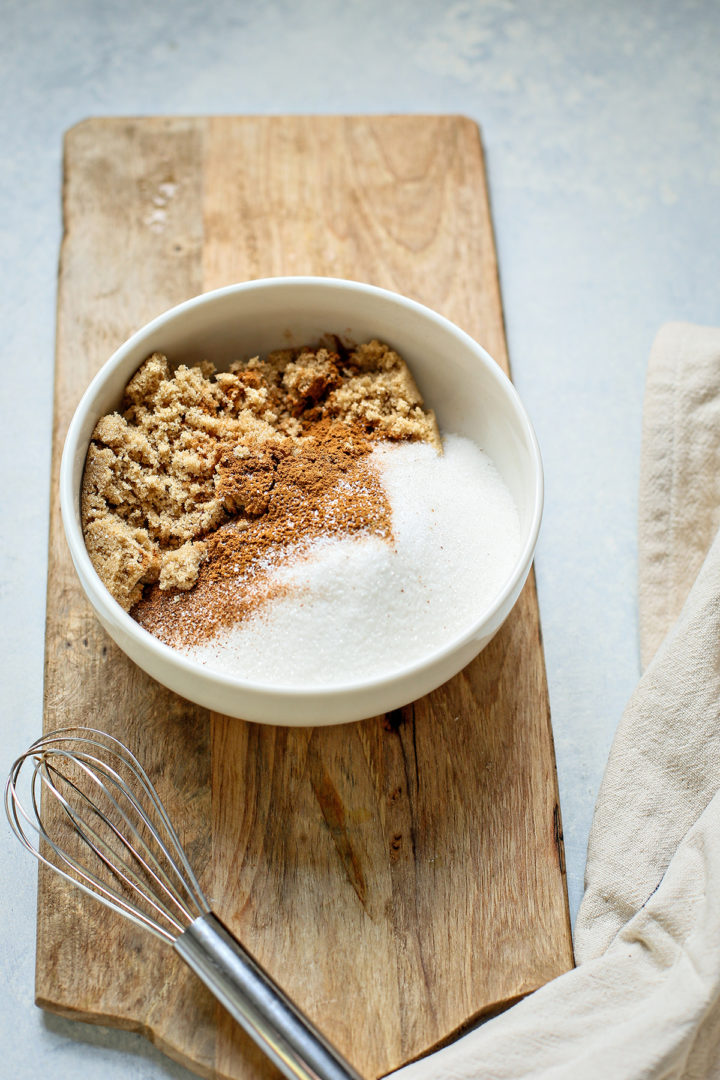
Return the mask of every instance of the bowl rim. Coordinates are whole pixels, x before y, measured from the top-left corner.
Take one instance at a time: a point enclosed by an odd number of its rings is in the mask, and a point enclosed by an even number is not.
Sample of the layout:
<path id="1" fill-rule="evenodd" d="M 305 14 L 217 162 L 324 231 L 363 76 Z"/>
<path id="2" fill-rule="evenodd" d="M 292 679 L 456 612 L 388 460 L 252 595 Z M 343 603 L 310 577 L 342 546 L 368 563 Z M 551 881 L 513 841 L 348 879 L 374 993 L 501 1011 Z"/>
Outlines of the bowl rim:
<path id="1" fill-rule="evenodd" d="M 92 379 L 76 407 L 64 440 L 59 479 L 61 514 L 68 544 L 79 579 L 94 608 L 155 656 L 163 665 L 167 664 L 196 679 L 243 693 L 309 700 L 337 695 L 379 691 L 439 663 L 468 644 L 473 638 L 482 636 L 482 628 L 491 624 L 518 586 L 523 584 L 532 563 L 543 511 L 544 481 L 541 453 L 533 425 L 514 385 L 494 358 L 473 338 L 450 320 L 422 303 L 388 289 L 349 279 L 308 275 L 261 278 L 231 284 L 196 295 L 170 308 L 139 328 L 114 351 Z M 464 629 L 435 650 L 418 660 L 377 677 L 352 682 L 315 685 L 275 685 L 246 679 L 210 668 L 164 643 L 138 624 L 118 603 L 101 580 L 91 561 L 85 545 L 79 513 L 80 491 L 74 489 L 73 472 L 78 452 L 80 431 L 86 422 L 89 406 L 100 388 L 142 341 L 193 308 L 211 304 L 228 295 L 297 286 L 305 286 L 361 293 L 382 298 L 438 325 L 472 352 L 510 400 L 531 453 L 534 469 L 534 484 L 532 514 L 525 541 L 515 560 L 514 567 L 492 602 Z"/>

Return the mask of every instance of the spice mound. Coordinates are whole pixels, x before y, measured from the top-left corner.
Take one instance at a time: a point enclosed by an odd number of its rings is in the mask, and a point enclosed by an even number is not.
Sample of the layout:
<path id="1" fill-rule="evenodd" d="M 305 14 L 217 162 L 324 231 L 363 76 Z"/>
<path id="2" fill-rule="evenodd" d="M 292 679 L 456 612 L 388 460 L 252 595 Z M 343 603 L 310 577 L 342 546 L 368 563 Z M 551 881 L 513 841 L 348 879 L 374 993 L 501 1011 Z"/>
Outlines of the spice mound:
<path id="1" fill-rule="evenodd" d="M 374 340 L 349 349 L 335 341 L 331 345 L 283 350 L 231 364 L 228 371 L 217 372 L 209 362 L 173 370 L 167 358 L 157 352 L 147 359 L 127 385 L 120 411 L 101 418 L 94 430 L 86 461 L 82 490 L 82 522 L 87 549 L 96 571 L 117 601 L 142 625 L 166 643 L 181 648 L 199 643 L 234 625 L 288 588 L 275 571 L 303 554 L 316 540 L 368 536 L 387 544 L 393 540 L 391 508 L 372 453 L 381 444 L 418 442 L 442 449 L 434 414 L 426 408 L 405 362 L 387 345 Z"/>

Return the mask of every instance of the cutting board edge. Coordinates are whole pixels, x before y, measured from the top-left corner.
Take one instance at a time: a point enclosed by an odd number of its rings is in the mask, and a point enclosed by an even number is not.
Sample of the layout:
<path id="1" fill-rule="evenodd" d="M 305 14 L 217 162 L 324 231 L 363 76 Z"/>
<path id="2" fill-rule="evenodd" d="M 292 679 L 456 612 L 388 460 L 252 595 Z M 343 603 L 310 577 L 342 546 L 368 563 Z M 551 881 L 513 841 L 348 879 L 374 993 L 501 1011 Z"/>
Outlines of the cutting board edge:
<path id="1" fill-rule="evenodd" d="M 126 1031 L 144 1038 L 163 1054 L 204 1080 L 230 1080 L 229 1076 L 218 1071 L 216 1066 L 205 1066 L 195 1058 L 183 1053 L 172 1041 L 165 1039 L 151 1023 L 103 1012 L 93 1012 L 57 1001 L 50 1001 L 37 994 L 34 1004 L 43 1011 L 73 1022 L 122 1031 Z M 378 1074 L 377 1080 L 382 1080 L 398 1069 L 424 1059 L 468 1034 L 480 1024 L 502 1013 L 545 984 L 540 982 L 524 988 L 516 994 L 489 1004 L 439 1040 L 412 1057 L 395 1064 L 388 1070 Z"/>
<path id="2" fill-rule="evenodd" d="M 205 1080 L 227 1080 L 214 1066 L 205 1066 L 199 1061 L 184 1054 L 171 1042 L 162 1038 L 154 1028 L 152 1024 L 99 1012 L 91 1012 L 44 999 L 40 996 L 36 996 L 35 1005 L 43 1011 L 70 1021 L 127 1032 L 141 1036 L 165 1056 Z"/>

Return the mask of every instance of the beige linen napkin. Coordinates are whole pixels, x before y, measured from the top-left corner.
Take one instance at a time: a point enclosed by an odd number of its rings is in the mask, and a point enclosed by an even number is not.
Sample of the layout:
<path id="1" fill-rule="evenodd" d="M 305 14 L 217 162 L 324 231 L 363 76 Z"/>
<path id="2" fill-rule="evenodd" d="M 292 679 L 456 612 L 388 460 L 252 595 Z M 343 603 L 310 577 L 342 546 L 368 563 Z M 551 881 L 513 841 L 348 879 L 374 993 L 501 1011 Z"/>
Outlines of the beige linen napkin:
<path id="1" fill-rule="evenodd" d="M 585 893 L 576 925 L 575 942 L 578 967 L 450 1046 L 394 1074 L 394 1080 L 516 1080 L 521 1077 L 541 1080 L 703 1080 L 720 1076 L 720 654 L 720 448 L 720 330 L 673 323 L 660 330 L 650 357 L 645 402 L 639 521 L 641 647 L 646 670 L 621 719 L 598 798 L 588 849 Z"/>

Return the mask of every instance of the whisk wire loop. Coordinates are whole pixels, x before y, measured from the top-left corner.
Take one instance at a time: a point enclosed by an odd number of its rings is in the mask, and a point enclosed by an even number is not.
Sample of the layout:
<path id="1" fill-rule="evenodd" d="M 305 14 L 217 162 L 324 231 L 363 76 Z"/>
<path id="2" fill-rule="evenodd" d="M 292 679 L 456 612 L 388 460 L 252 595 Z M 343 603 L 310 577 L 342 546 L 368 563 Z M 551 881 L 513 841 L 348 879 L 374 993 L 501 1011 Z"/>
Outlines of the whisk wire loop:
<path id="1" fill-rule="evenodd" d="M 43 827 L 36 824 L 18 801 L 15 783 L 8 783 L 5 795 L 6 812 L 12 828 L 24 847 L 34 855 L 36 859 L 87 895 L 97 899 L 108 907 L 127 917 L 134 923 L 166 941 L 173 942 L 175 937 L 155 921 L 127 902 L 119 893 L 108 886 L 95 874 L 61 849 Z M 30 839 L 25 830 L 28 826 L 52 849 L 59 861 L 47 858 Z M 75 872 L 70 873 L 59 864 L 64 863 Z"/>
<path id="2" fill-rule="evenodd" d="M 150 817 L 132 791 L 128 789 L 119 774 L 99 758 L 86 754 L 76 754 L 73 759 L 83 766 L 88 777 L 111 803 L 124 823 L 134 836 L 135 849 L 123 833 L 107 815 L 79 788 L 63 776 L 88 806 L 103 822 L 136 861 L 140 862 L 145 871 L 178 909 L 183 916 L 191 921 L 205 910 L 199 904 L 173 861 L 175 854 L 168 849 Z M 185 893 L 195 909 L 190 912 L 174 891 L 175 886 L 162 864 L 133 821 L 103 782 L 101 776 L 114 787 L 119 799 L 127 801 L 135 812 L 141 825 L 146 827 L 167 863 L 180 889 Z"/>
<path id="3" fill-rule="evenodd" d="M 106 904 L 171 943 L 197 918 L 211 910 L 165 809 L 149 777 L 134 755 L 114 737 L 95 729 L 78 727 L 49 733 L 37 740 L 13 765 L 5 793 L 6 813 L 17 836 L 37 859 Z M 51 797 L 63 811 L 62 818 L 98 860 L 96 868 L 83 863 L 49 832 L 43 810 L 45 798 Z M 32 816 L 24 809 L 17 790 L 20 773 L 25 763 L 32 764 L 29 786 Z M 41 840 L 36 845 L 26 833 L 28 826 Z M 49 858 L 39 849 L 46 843 L 55 857 Z M 76 783 L 71 774 L 73 768 L 81 770 Z M 90 796 L 81 784 L 88 786 L 96 798 Z M 120 889 L 106 879 L 109 873 Z"/>
<path id="4" fill-rule="evenodd" d="M 165 917 L 180 934 L 185 927 L 172 916 L 171 909 L 145 891 L 147 883 L 126 859 L 108 843 L 91 822 L 69 803 L 57 787 L 56 778 L 68 785 L 87 805 L 90 812 L 100 819 L 102 823 L 139 864 L 143 870 L 180 910 L 181 915 L 190 918 L 187 912 L 161 878 L 166 876 L 142 838 L 138 836 L 138 844 L 146 849 L 152 862 L 156 863 L 160 874 L 156 873 L 137 849 L 133 848 L 110 818 L 94 805 L 85 793 L 66 776 L 43 760 L 36 769 L 43 784 L 50 787 L 78 834 L 105 867 L 117 878 L 121 879 L 127 887 L 134 891 L 160 915 Z M 132 824 L 114 799 L 106 792 L 127 825 L 135 833 Z M 61 853 L 61 857 L 66 861 L 66 853 Z"/>
<path id="5" fill-rule="evenodd" d="M 55 730 L 38 739 L 28 751 L 28 756 L 40 747 L 44 749 L 56 744 L 68 742 L 74 745 L 81 742 L 111 753 L 127 767 L 140 784 L 158 816 L 162 825 L 166 830 L 174 848 L 174 857 L 178 859 L 192 889 L 200 901 L 200 906 L 204 912 L 210 909 L 166 810 L 144 768 L 128 748 L 117 739 L 105 732 L 90 727 L 77 727 Z M 70 732 L 82 732 L 81 736 L 72 736 Z M 106 742 L 112 744 L 108 748 Z"/>

